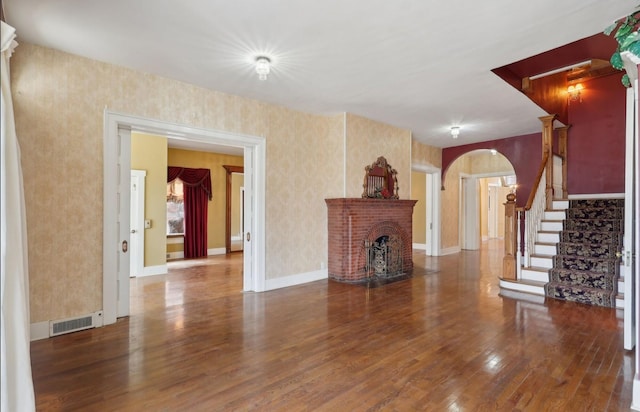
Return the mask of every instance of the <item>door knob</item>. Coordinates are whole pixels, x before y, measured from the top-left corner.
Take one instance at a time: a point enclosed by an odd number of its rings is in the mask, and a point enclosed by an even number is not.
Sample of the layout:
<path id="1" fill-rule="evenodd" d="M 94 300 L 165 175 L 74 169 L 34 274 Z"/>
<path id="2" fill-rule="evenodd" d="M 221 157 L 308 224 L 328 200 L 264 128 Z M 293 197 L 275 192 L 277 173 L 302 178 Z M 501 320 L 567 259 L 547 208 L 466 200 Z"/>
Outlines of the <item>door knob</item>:
<path id="1" fill-rule="evenodd" d="M 133 234 L 137 233 L 137 230 L 133 229 L 131 231 L 132 235 Z"/>

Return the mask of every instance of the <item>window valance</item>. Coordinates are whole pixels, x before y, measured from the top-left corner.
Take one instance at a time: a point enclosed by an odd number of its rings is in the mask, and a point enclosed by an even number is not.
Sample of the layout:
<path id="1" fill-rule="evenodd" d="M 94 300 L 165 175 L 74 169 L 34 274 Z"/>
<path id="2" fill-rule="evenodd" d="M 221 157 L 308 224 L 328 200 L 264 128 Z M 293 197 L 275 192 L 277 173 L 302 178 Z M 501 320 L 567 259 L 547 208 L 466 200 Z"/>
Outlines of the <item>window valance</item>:
<path id="1" fill-rule="evenodd" d="M 206 193 L 209 200 L 212 200 L 212 191 L 211 184 L 210 169 L 198 169 L 168 166 L 167 183 L 169 183 L 178 178 L 182 181 L 185 186 L 194 187 L 201 187 Z"/>

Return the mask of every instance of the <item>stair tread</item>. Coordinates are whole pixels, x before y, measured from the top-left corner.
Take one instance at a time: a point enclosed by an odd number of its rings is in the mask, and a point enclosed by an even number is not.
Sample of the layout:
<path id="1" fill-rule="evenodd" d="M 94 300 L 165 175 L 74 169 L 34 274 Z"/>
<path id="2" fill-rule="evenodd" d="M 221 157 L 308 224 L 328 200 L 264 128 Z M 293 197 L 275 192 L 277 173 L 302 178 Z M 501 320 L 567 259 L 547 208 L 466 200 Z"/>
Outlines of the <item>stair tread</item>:
<path id="1" fill-rule="evenodd" d="M 531 266 L 529 267 L 523 267 L 523 270 L 530 270 L 539 272 L 543 272 L 547 273 L 549 270 L 549 268 L 542 267 L 536 266 Z"/>
<path id="2" fill-rule="evenodd" d="M 534 245 L 547 246 L 556 246 L 557 244 L 558 243 L 550 242 L 535 242 Z"/>
<path id="3" fill-rule="evenodd" d="M 522 279 L 515 280 L 513 279 L 509 279 L 501 278 L 500 276 L 500 280 L 513 283 L 517 283 L 524 284 L 532 286 L 536 286 L 543 287 L 547 282 L 538 281 Z"/>
<path id="4" fill-rule="evenodd" d="M 537 257 L 538 258 L 552 258 L 556 255 L 544 254 L 530 254 L 531 258 Z"/>

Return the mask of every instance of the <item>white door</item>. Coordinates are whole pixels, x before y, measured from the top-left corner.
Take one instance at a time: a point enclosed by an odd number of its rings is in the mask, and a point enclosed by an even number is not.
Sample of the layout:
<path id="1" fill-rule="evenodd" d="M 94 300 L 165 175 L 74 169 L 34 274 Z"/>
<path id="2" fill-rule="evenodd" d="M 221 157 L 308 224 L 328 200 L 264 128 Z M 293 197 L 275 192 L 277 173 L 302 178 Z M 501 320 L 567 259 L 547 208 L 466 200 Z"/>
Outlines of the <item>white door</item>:
<path id="1" fill-rule="evenodd" d="M 636 195 L 637 175 L 636 171 L 637 167 L 635 136 L 637 132 L 636 117 L 637 112 L 635 94 L 638 88 L 628 88 L 627 93 L 626 131 L 625 166 L 625 222 L 622 257 L 621 267 L 624 280 L 624 349 L 631 350 L 636 345 L 636 336 L 635 291 L 635 261 L 633 257 L 636 238 L 634 229 L 636 216 L 634 212 L 636 204 L 635 199 Z"/>
<path id="2" fill-rule="evenodd" d="M 243 266 L 244 271 L 243 278 L 243 291 L 253 291 L 264 290 L 264 288 L 257 288 L 258 276 L 254 272 L 256 267 L 253 260 L 254 248 L 255 239 L 251 237 L 257 233 L 254 227 L 254 218 L 253 214 L 254 206 L 254 183 L 255 178 L 254 171 L 254 149 L 249 147 L 245 147 L 244 154 L 244 180 L 243 225 Z"/>
<path id="3" fill-rule="evenodd" d="M 117 300 L 117 317 L 129 316 L 129 301 L 130 249 L 130 190 L 131 170 L 130 166 L 131 160 L 131 131 L 123 128 L 118 128 L 118 160 L 117 173 L 118 179 L 117 190 L 118 212 L 117 231 L 119 235 L 119 241 L 117 269 L 117 274 L 118 284 L 117 289 L 118 293 Z"/>
<path id="4" fill-rule="evenodd" d="M 498 207 L 498 187 L 489 184 L 488 189 L 487 219 L 487 226 L 488 238 L 492 239 L 498 237 L 497 231 Z"/>
<path id="5" fill-rule="evenodd" d="M 146 171 L 142 170 L 131 170 L 130 199 L 130 269 L 129 277 L 133 277 L 143 275 L 144 267 L 144 219 L 145 197 L 145 183 Z"/>

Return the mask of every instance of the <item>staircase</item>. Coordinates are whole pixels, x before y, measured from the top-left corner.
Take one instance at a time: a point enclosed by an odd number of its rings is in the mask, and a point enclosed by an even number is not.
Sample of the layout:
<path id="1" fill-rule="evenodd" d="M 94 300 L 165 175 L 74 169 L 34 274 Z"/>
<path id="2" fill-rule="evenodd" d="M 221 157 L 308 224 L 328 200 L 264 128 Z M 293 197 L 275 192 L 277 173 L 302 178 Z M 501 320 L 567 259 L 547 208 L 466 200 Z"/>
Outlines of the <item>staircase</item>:
<path id="1" fill-rule="evenodd" d="M 607 307 L 616 307 L 620 262 L 616 254 L 621 252 L 624 211 L 624 199 L 593 199 L 591 200 L 571 200 L 557 246 L 557 252 L 553 259 L 553 266 L 549 271 L 549 282 L 545 286 L 545 296 L 554 298 Z"/>
<path id="2" fill-rule="evenodd" d="M 508 296 L 510 291 L 523 292 L 534 295 L 543 296 L 602 306 L 623 308 L 623 296 L 618 294 L 618 290 L 623 290 L 623 284 L 619 276 L 619 259 L 615 256 L 622 246 L 623 210 L 624 199 L 601 199 L 579 200 L 553 200 L 552 210 L 546 210 L 537 233 L 535 244 L 531 247 L 530 266 L 522 267 L 517 281 L 501 280 L 500 284 L 504 294 Z"/>

